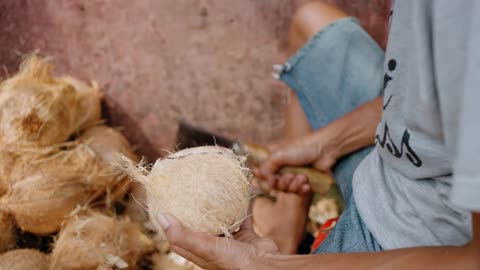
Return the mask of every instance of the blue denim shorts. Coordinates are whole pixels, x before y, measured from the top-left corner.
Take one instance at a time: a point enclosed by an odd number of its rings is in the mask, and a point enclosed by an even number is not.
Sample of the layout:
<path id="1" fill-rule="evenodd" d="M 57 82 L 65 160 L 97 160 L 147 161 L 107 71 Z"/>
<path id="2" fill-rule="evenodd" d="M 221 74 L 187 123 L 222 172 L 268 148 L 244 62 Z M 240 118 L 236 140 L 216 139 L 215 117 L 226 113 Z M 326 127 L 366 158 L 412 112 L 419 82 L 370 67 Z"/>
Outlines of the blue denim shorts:
<path id="1" fill-rule="evenodd" d="M 348 17 L 336 21 L 326 27 L 319 32 L 302 48 L 284 64 L 275 66 L 276 73 L 274 75 L 287 84 L 295 91 L 301 105 L 313 129 L 319 129 L 361 105 L 381 95 L 383 87 L 383 74 L 384 52 L 359 24 L 355 18 Z M 338 161 L 333 170 L 334 177 L 341 191 L 346 207 L 336 226 L 320 246 L 312 253 L 364 252 L 381 250 L 380 246 L 371 234 L 359 215 L 352 193 L 352 180 L 353 174 L 358 165 L 373 148 L 372 146 L 352 153 Z"/>

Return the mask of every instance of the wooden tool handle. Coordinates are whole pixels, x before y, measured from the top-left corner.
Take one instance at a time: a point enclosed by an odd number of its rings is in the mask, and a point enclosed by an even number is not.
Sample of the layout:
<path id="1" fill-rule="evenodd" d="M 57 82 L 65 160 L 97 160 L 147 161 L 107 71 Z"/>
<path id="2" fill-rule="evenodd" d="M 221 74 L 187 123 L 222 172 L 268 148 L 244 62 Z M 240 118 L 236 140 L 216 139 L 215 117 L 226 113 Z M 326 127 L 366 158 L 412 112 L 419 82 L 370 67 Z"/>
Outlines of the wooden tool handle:
<path id="1" fill-rule="evenodd" d="M 307 177 L 311 187 L 313 191 L 318 193 L 325 194 L 329 191 L 331 187 L 334 182 L 331 176 L 321 172 L 311 167 L 301 166 L 286 166 L 280 169 L 280 174 L 288 173 L 297 174 L 302 174 Z M 246 143 L 242 145 L 244 151 L 248 153 L 248 158 L 253 164 L 257 165 L 261 163 L 267 159 L 271 154 L 269 150 L 265 147 L 259 145 Z"/>

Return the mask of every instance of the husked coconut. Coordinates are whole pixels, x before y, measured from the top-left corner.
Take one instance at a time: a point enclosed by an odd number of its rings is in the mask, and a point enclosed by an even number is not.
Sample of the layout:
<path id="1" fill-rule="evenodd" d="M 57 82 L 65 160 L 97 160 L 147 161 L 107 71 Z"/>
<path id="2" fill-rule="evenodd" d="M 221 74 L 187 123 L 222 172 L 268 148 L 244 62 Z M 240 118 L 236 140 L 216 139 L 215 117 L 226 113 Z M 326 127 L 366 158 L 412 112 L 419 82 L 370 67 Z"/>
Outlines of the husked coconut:
<path id="1" fill-rule="evenodd" d="M 14 154 L 10 153 L 9 152 L 0 150 L 0 197 L 4 195 L 8 190 L 10 186 L 9 181 L 9 176 L 16 159 Z"/>
<path id="2" fill-rule="evenodd" d="M 49 263 L 48 260 L 49 260 L 48 255 L 37 250 L 31 249 L 16 249 L 0 255 L 0 270 L 48 270 Z"/>
<path id="3" fill-rule="evenodd" d="M 136 158 L 126 140 L 120 133 L 113 129 L 105 126 L 98 126 L 87 129 L 76 142 L 71 142 L 69 148 L 62 150 L 52 150 L 46 153 L 36 154 L 24 154 L 16 161 L 9 178 L 10 190 L 0 201 L 2 206 L 10 212 L 19 228 L 25 231 L 43 235 L 57 232 L 66 216 L 79 205 L 84 205 L 107 193 L 112 195 L 108 198 L 113 201 L 120 199 L 128 190 L 129 178 L 115 174 L 111 165 L 112 156 L 126 155 L 135 160 Z"/>
<path id="4" fill-rule="evenodd" d="M 48 59 L 39 57 L 35 55 L 31 55 L 22 62 L 18 73 L 2 82 L 0 86 L 0 148 L 7 148 L 11 151 L 16 151 L 25 147 L 49 146 L 55 144 L 65 142 L 71 135 L 101 119 L 101 94 L 95 85 L 89 86 L 69 77 L 57 78 L 52 75 L 53 66 Z"/>
<path id="5" fill-rule="evenodd" d="M 146 192 L 144 186 L 137 182 L 131 182 L 131 188 L 130 197 L 126 205 L 125 214 L 129 216 L 132 220 L 143 225 L 148 228 L 148 224 L 149 219 L 146 204 Z"/>
<path id="6" fill-rule="evenodd" d="M 135 269 L 135 266 L 142 256 L 154 250 L 154 243 L 150 238 L 143 234 L 139 225 L 128 220 L 129 219 L 111 217 L 95 212 L 88 213 L 82 213 L 69 219 L 60 232 L 54 244 L 50 262 L 50 270 L 70 270 L 85 269 L 85 270 L 110 267 L 114 269 Z"/>
<path id="7" fill-rule="evenodd" d="M 98 156 L 103 162 L 109 166 L 117 159 L 119 153 L 128 157 L 133 160 L 138 160 L 138 157 L 134 154 L 132 149 L 129 143 L 125 137 L 118 131 L 113 128 L 103 125 L 98 125 L 87 129 L 80 135 L 78 139 L 93 149 Z"/>
<path id="8" fill-rule="evenodd" d="M 87 183 L 95 181 L 106 181 L 101 178 L 109 177 L 101 175 L 101 167 L 88 147 L 82 144 L 78 144 L 73 149 L 63 150 L 56 153 L 44 156 L 37 156 L 23 157 L 23 161 L 17 161 L 15 167 L 10 176 L 11 186 L 7 194 L 0 199 L 0 207 L 11 213 L 17 226 L 22 230 L 37 234 L 50 234 L 58 231 L 62 222 L 71 211 L 81 204 L 88 203 L 98 191 Z"/>
<path id="9" fill-rule="evenodd" d="M 110 127 L 103 125 L 99 125 L 86 129 L 81 135 L 78 140 L 90 148 L 96 156 L 98 160 L 103 168 L 103 175 L 109 176 L 103 179 L 108 181 L 95 181 L 90 184 L 95 185 L 98 190 L 103 190 L 108 189 L 111 195 L 110 199 L 114 201 L 122 198 L 124 194 L 129 191 L 131 185 L 131 181 L 126 175 L 115 175 L 113 172 L 114 168 L 112 166 L 113 161 L 117 158 L 119 154 L 126 156 L 132 160 L 138 160 L 138 158 L 133 152 L 132 148 L 126 138 L 118 131 Z"/>
<path id="10" fill-rule="evenodd" d="M 245 165 L 245 157 L 238 156 L 228 149 L 215 146 L 206 146 L 187 149 L 177 152 L 157 161 L 149 173 L 142 165 L 137 166 L 126 158 L 122 158 L 118 165 L 119 169 L 128 174 L 135 180 L 143 184 L 147 193 L 147 206 L 150 217 L 154 217 L 161 213 L 168 213 L 176 216 L 185 228 L 195 231 L 203 232 L 213 235 L 223 235 L 230 236 L 240 226 L 247 214 L 250 196 L 250 171 Z M 156 218 L 150 218 L 155 227 L 161 232 L 161 227 L 158 223 Z"/>
<path id="11" fill-rule="evenodd" d="M 15 237 L 14 226 L 10 215 L 4 211 L 0 211 L 0 253 L 2 253 L 15 247 Z"/>
<path id="12" fill-rule="evenodd" d="M 63 221 L 71 211 L 75 209 L 77 205 L 86 203 L 92 195 L 92 191 L 81 181 L 73 176 L 56 175 L 53 170 L 52 173 L 46 175 L 41 173 L 29 176 L 20 181 L 15 183 L 10 191 L 1 200 L 2 205 L 14 218 L 16 225 L 22 230 L 33 233 L 42 235 L 54 233 L 58 231 Z"/>

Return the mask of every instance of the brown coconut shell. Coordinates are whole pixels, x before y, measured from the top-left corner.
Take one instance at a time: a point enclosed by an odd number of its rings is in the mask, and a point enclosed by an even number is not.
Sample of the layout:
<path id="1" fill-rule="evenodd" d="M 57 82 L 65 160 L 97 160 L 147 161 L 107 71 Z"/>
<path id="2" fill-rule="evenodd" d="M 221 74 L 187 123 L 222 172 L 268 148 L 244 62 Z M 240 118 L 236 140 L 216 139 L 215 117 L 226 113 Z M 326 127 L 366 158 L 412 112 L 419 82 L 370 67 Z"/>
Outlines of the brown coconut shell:
<path id="1" fill-rule="evenodd" d="M 103 168 L 104 174 L 110 176 L 103 179 L 108 181 L 100 182 L 98 181 L 91 184 L 96 185 L 98 190 L 103 190 L 108 189 L 110 196 L 108 199 L 115 201 L 121 199 L 130 190 L 132 181 L 125 175 L 119 175 L 115 173 L 112 164 L 117 159 L 119 154 L 126 156 L 130 159 L 137 161 L 139 160 L 137 156 L 133 152 L 132 148 L 126 138 L 117 130 L 104 125 L 99 125 L 87 129 L 79 136 L 78 140 L 89 147 L 95 155 Z"/>
<path id="2" fill-rule="evenodd" d="M 70 148 L 63 150 L 54 147 L 38 149 L 23 155 L 17 159 L 9 177 L 10 190 L 0 201 L 4 207 L 11 212 L 19 228 L 26 231 L 43 235 L 57 232 L 62 222 L 70 212 L 78 206 L 91 202 L 105 194 L 110 194 L 109 201 L 115 201 L 122 198 L 128 190 L 129 179 L 125 176 L 114 173 L 110 163 L 114 156 L 121 154 L 126 155 L 132 159 L 137 160 L 130 147 L 127 140 L 117 131 L 105 126 L 97 126 L 87 129 L 76 141 L 65 144 Z"/>
<path id="3" fill-rule="evenodd" d="M 145 187 L 141 184 L 137 182 L 131 182 L 131 190 L 130 197 L 126 205 L 125 214 L 127 215 L 134 221 L 145 226 L 146 227 L 149 217 L 147 209 L 146 192 Z"/>
<path id="4" fill-rule="evenodd" d="M 11 186 L 27 177 L 37 174 L 47 175 L 52 173 L 52 169 L 60 175 L 74 175 L 78 176 L 89 177 L 89 180 L 96 175 L 101 168 L 100 164 L 93 151 L 87 146 L 77 141 L 70 142 L 49 147 L 30 149 L 17 156 L 8 176 L 9 185 Z"/>
<path id="5" fill-rule="evenodd" d="M 80 214 L 71 218 L 66 222 L 54 244 L 54 247 L 51 255 L 50 270 L 94 270 L 100 267 L 114 267 L 114 263 L 127 264 L 129 269 L 133 269 L 142 256 L 153 251 L 154 247 L 153 241 L 143 233 L 139 225 L 128 220 L 129 219 L 111 217 L 95 212 L 90 212 L 85 214 Z"/>
<path id="6" fill-rule="evenodd" d="M 78 178 L 56 176 L 53 171 L 50 175 L 36 174 L 28 177 L 14 184 L 11 190 L 2 200 L 2 205 L 13 215 L 16 225 L 22 230 L 33 233 L 43 235 L 54 233 L 59 230 L 63 221 L 68 215 L 73 210 L 79 205 L 86 203 L 92 195 L 91 189 Z"/>
<path id="7" fill-rule="evenodd" d="M 13 222 L 11 216 L 7 213 L 3 211 L 0 211 L 0 253 L 2 253 L 15 247 L 15 231 Z"/>
<path id="8" fill-rule="evenodd" d="M 16 249 L 0 255 L 0 270 L 48 270 L 49 262 L 49 257 L 48 255 L 37 250 L 31 249 Z"/>
<path id="9" fill-rule="evenodd" d="M 11 213 L 17 226 L 24 231 L 43 235 L 57 232 L 60 228 L 61 224 L 68 214 L 78 206 L 88 203 L 98 191 L 88 184 L 95 181 L 102 182 L 109 181 L 104 179 L 112 176 L 102 176 L 102 168 L 89 148 L 82 144 L 79 144 L 72 149 L 61 151 L 51 155 L 23 157 L 21 162 L 17 161 L 10 178 L 11 187 L 8 193 L 0 199 L 0 206 Z"/>
<path id="10" fill-rule="evenodd" d="M 89 86 L 69 77 L 63 78 L 57 78 L 52 75 L 53 66 L 47 59 L 32 55 L 21 63 L 19 72 L 12 77 L 4 81 L 0 85 L 0 147 L 15 151 L 25 147 L 49 146 L 55 144 L 65 142 L 71 135 L 101 119 L 101 94 L 95 85 Z"/>
<path id="11" fill-rule="evenodd" d="M 10 187 L 9 181 L 9 177 L 13 167 L 15 163 L 16 157 L 15 155 L 6 151 L 0 151 L 0 197 L 7 193 Z"/>

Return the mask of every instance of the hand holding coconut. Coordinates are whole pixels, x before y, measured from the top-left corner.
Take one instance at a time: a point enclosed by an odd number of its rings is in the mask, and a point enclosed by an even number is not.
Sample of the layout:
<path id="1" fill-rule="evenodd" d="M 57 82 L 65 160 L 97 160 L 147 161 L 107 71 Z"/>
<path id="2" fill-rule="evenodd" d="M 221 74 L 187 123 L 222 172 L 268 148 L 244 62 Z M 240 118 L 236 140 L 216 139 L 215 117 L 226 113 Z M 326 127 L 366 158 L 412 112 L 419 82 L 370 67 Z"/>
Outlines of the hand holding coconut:
<path id="1" fill-rule="evenodd" d="M 258 237 L 253 231 L 249 208 L 250 202 L 250 171 L 244 166 L 245 158 L 234 154 L 230 149 L 214 146 L 185 149 L 157 161 L 150 172 L 142 166 L 137 166 L 127 158 L 122 158 L 118 167 L 145 186 L 147 193 L 147 205 L 150 218 L 159 231 L 163 231 L 171 245 L 171 250 L 202 267 L 210 269 L 257 269 L 252 265 L 254 256 L 276 253 L 278 249 L 272 240 Z M 217 237 L 223 235 L 228 237 Z M 244 260 L 248 258 L 253 260 Z"/>
<path id="2" fill-rule="evenodd" d="M 207 146 L 187 149 L 177 152 L 157 161 L 150 172 L 142 166 L 136 166 L 130 159 L 123 157 L 118 167 L 134 179 L 144 185 L 147 193 L 147 204 L 149 215 L 154 217 L 161 213 L 168 213 L 176 216 L 184 227 L 190 230 L 215 235 L 222 235 L 231 236 L 246 218 L 250 200 L 250 171 L 244 164 L 246 158 L 235 155 L 230 149 L 214 146 Z M 160 233 L 162 230 L 161 226 L 155 219 L 151 220 Z"/>
<path id="3" fill-rule="evenodd" d="M 265 258 L 278 253 L 278 249 L 274 241 L 266 238 L 262 238 L 255 234 L 253 230 L 252 219 L 250 214 L 241 226 L 239 231 L 234 234 L 233 239 L 213 236 L 202 233 L 194 232 L 184 229 L 178 220 L 172 216 L 167 214 L 160 214 L 156 217 L 157 223 L 161 225 L 171 246 L 171 250 L 190 261 L 205 269 L 262 269 L 262 262 L 258 258 Z"/>

